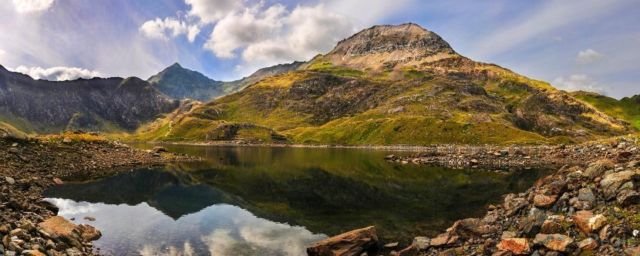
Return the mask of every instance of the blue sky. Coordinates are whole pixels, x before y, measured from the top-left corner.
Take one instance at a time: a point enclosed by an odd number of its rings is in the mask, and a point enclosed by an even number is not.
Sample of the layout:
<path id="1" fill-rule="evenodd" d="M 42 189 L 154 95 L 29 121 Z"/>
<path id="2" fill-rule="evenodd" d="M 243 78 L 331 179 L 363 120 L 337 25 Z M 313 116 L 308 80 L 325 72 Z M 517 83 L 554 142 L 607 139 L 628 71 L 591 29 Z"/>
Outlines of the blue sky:
<path id="1" fill-rule="evenodd" d="M 423 1 L 415 0 L 311 0 L 305 1 L 245 0 L 1 0 L 7 3 L 0 5 L 0 64 L 10 69 L 29 74 L 34 77 L 53 80 L 92 76 L 137 76 L 145 78 L 176 62 L 219 80 L 237 79 L 261 67 L 296 60 L 306 60 L 317 54 L 330 50 L 337 41 L 361 29 L 377 24 L 417 23 L 441 35 L 461 54 L 480 61 L 495 63 L 530 77 L 547 81 L 560 88 L 569 90 L 586 89 L 617 97 L 640 93 L 640 0 L 561 0 L 527 1 L 498 0 L 492 1 L 462 0 Z"/>

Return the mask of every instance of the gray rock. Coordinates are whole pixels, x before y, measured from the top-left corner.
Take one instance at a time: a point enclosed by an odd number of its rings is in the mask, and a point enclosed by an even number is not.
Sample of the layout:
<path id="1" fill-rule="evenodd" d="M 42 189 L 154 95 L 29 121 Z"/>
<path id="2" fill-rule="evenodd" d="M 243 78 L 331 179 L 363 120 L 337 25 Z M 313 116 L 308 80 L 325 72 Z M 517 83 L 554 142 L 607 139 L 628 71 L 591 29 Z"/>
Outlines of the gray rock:
<path id="1" fill-rule="evenodd" d="M 11 177 L 7 177 L 9 176 L 5 177 L 5 181 L 11 185 L 15 184 L 15 179 L 14 179 Z"/>
<path id="2" fill-rule="evenodd" d="M 614 167 L 614 163 L 612 161 L 608 160 L 604 159 L 606 160 L 599 160 L 589 165 L 589 166 L 584 172 L 587 177 L 594 178 L 603 175 L 605 171 L 606 171 L 613 168 Z"/>
<path id="3" fill-rule="evenodd" d="M 633 190 L 626 189 L 621 191 L 620 192 L 617 197 L 617 202 L 624 207 L 640 203 L 640 193 L 637 192 Z"/>
<path id="4" fill-rule="evenodd" d="M 430 239 L 426 237 L 420 236 L 413 238 L 413 242 L 412 244 L 419 250 L 426 250 L 430 245 Z"/>

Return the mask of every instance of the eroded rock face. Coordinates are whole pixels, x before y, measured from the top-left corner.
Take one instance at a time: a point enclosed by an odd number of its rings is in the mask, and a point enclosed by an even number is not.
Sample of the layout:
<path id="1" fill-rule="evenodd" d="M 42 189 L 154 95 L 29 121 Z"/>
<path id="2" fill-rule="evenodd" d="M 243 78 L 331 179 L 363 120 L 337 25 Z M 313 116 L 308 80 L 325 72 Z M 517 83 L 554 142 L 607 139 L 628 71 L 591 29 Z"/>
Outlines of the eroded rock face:
<path id="1" fill-rule="evenodd" d="M 306 253 L 310 256 L 358 256 L 366 252 L 372 252 L 378 250 L 379 242 L 375 227 L 373 226 L 355 230 L 329 238 L 319 242 L 308 248 Z"/>
<path id="2" fill-rule="evenodd" d="M 137 78 L 99 78 L 57 82 L 33 79 L 28 76 L 17 73 L 10 72 L 0 66 L 0 115 L 7 117 L 18 117 L 28 122 L 36 132 L 56 132 L 66 129 L 101 130 L 114 125 L 130 130 L 137 128 L 141 123 L 153 120 L 160 114 L 170 112 L 178 106 L 178 101 L 172 99 L 161 93 L 146 82 Z"/>

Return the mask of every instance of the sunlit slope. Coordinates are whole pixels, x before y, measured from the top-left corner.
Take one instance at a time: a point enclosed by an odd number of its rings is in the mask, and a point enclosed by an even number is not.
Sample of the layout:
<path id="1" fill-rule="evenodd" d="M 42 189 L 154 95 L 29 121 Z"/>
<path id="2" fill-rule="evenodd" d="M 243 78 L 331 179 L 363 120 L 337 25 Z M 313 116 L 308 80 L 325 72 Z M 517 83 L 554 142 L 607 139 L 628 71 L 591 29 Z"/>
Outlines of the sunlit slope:
<path id="1" fill-rule="evenodd" d="M 421 145 L 439 143 L 481 144 L 542 143 L 574 142 L 627 133 L 630 129 L 624 122 L 608 115 L 562 91 L 557 90 L 547 83 L 530 79 L 495 65 L 479 63 L 457 54 L 438 36 L 413 24 L 396 26 L 377 26 L 359 33 L 343 41 L 330 53 L 318 56 L 293 71 L 265 78 L 238 92 L 156 122 L 155 127 L 141 130 L 133 138 L 143 140 L 194 141 L 230 140 L 248 140 L 256 142 L 282 141 L 283 135 L 289 143 L 358 145 L 369 144 L 404 144 Z M 240 126 L 227 134 L 238 136 L 219 136 L 220 131 L 229 126 Z"/>

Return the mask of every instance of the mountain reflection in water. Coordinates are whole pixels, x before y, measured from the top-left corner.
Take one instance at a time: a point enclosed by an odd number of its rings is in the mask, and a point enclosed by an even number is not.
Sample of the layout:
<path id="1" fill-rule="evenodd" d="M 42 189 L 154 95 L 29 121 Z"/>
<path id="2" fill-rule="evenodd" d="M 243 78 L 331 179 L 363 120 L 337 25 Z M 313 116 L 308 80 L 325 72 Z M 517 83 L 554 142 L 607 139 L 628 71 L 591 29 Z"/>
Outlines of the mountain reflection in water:
<path id="1" fill-rule="evenodd" d="M 457 219 L 481 215 L 488 203 L 496 202 L 502 194 L 525 190 L 543 171 L 519 171 L 506 174 L 471 170 L 455 170 L 433 167 L 389 164 L 383 160 L 385 152 L 347 149 L 255 148 L 179 146 L 168 146 L 169 150 L 204 157 L 204 162 L 174 164 L 159 168 L 138 170 L 92 182 L 70 183 L 50 189 L 45 194 L 61 207 L 61 215 L 85 222 L 84 216 L 96 217 L 97 221 L 89 223 L 102 230 L 104 237 L 96 242 L 97 246 L 115 254 L 121 254 L 146 252 L 151 254 L 176 252 L 201 254 L 226 255 L 225 250 L 233 251 L 237 255 L 301 255 L 306 246 L 322 238 L 360 227 L 374 225 L 378 228 L 381 238 L 388 242 L 408 242 L 415 235 L 433 235 L 441 231 Z"/>

